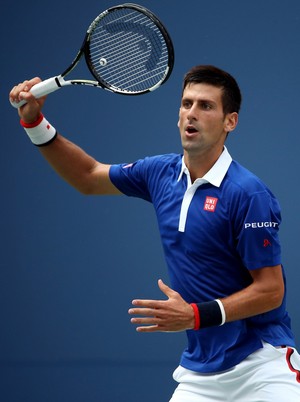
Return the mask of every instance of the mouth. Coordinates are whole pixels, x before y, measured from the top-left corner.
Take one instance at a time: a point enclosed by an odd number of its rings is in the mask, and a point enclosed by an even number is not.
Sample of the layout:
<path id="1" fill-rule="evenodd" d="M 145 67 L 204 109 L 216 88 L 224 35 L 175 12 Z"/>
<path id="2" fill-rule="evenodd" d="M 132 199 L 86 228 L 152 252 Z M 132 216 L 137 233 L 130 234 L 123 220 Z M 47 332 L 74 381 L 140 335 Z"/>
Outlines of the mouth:
<path id="1" fill-rule="evenodd" d="M 194 135 L 194 134 L 198 133 L 198 130 L 193 126 L 192 125 L 188 125 L 185 130 L 186 134 L 190 136 Z"/>

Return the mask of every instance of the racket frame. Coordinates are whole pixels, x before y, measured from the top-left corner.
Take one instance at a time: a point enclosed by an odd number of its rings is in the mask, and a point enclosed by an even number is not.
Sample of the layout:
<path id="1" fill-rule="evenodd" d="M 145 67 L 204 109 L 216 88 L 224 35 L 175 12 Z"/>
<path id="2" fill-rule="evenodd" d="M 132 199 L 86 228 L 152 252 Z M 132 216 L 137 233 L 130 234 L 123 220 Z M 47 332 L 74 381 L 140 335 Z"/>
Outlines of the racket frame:
<path id="1" fill-rule="evenodd" d="M 160 20 L 148 9 L 140 5 L 132 3 L 126 3 L 109 8 L 99 15 L 90 25 L 88 29 L 82 46 L 79 52 L 79 57 L 78 62 L 83 52 L 85 56 L 86 63 L 91 73 L 96 79 L 96 85 L 115 93 L 126 95 L 139 95 L 154 91 L 165 82 L 170 77 L 174 64 L 174 49 L 172 41 L 166 29 Z M 123 8 L 130 8 L 140 12 L 145 15 L 157 26 L 165 41 L 168 52 L 168 65 L 166 68 L 165 73 L 157 83 L 151 87 L 140 91 L 131 91 L 121 90 L 118 88 L 109 84 L 105 81 L 96 73 L 89 56 L 89 43 L 91 35 L 99 20 L 105 17 L 109 13 L 115 10 Z M 87 80 L 91 83 L 87 85 L 95 85 L 95 81 L 91 81 Z M 77 56 L 74 61 L 76 63 Z M 63 72 L 62 76 L 64 76 Z"/>
<path id="2" fill-rule="evenodd" d="M 47 95 L 55 91 L 64 86 L 73 85 L 85 85 L 97 87 L 116 93 L 124 95 L 139 95 L 154 91 L 165 82 L 170 77 L 174 64 L 174 49 L 172 41 L 166 29 L 159 19 L 149 10 L 146 8 L 137 4 L 131 3 L 126 3 L 111 7 L 99 14 L 90 25 L 86 33 L 82 44 L 71 64 L 61 74 L 45 80 L 35 85 L 31 89 L 31 93 L 37 98 Z M 144 90 L 136 91 L 130 91 L 122 90 L 114 86 L 109 84 L 105 81 L 96 73 L 89 56 L 89 45 L 91 36 L 100 19 L 104 18 L 109 13 L 115 10 L 124 8 L 130 8 L 140 12 L 147 16 L 158 28 L 165 40 L 168 53 L 168 64 L 166 68 L 165 73 L 157 83 L 151 87 Z M 97 80 L 81 79 L 74 79 L 66 80 L 64 79 L 76 66 L 84 54 L 87 66 L 91 74 Z M 11 102 L 12 106 L 18 108 L 24 105 L 27 102 L 23 100 L 19 102 Z"/>

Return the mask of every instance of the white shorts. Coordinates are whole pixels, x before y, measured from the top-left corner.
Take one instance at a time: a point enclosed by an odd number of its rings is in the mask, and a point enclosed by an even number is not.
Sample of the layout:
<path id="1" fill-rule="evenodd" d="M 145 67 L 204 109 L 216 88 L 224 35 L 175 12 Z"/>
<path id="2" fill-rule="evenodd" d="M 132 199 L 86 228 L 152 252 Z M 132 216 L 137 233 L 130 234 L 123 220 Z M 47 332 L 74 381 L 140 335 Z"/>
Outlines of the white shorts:
<path id="1" fill-rule="evenodd" d="M 264 347 L 253 353 L 238 365 L 224 372 L 209 374 L 204 374 L 191 371 L 180 366 L 173 372 L 173 377 L 179 384 L 169 402 L 270 402 L 300 402 L 300 357 L 296 350 L 292 348 L 276 348 L 264 342 Z"/>

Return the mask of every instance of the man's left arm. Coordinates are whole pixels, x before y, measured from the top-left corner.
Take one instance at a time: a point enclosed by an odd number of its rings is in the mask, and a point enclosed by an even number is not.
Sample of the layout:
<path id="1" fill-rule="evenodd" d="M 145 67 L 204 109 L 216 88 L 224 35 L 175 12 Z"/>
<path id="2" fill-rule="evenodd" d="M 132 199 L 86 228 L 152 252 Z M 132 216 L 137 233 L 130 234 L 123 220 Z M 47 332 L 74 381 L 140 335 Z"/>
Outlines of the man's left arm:
<path id="1" fill-rule="evenodd" d="M 282 304 L 284 293 L 284 283 L 281 264 L 271 267 L 265 267 L 258 269 L 249 271 L 252 277 L 253 281 L 248 287 L 223 299 L 220 299 L 224 307 L 226 314 L 226 322 L 228 322 L 243 319 L 267 312 L 277 308 Z"/>
<path id="2" fill-rule="evenodd" d="M 277 265 L 272 267 L 265 267 L 250 271 L 253 281 L 248 287 L 225 298 L 219 299 L 219 303 L 214 301 L 206 303 L 201 303 L 197 304 L 199 311 L 198 318 L 194 308 L 181 297 L 179 293 L 173 290 L 160 280 L 158 282 L 160 290 L 167 296 L 168 300 L 155 300 L 137 299 L 132 301 L 133 307 L 129 310 L 129 314 L 134 316 L 130 321 L 139 326 L 135 329 L 139 332 L 176 332 L 191 329 L 200 329 L 212 325 L 220 325 L 225 317 L 225 322 L 229 322 L 243 319 L 258 315 L 275 309 L 281 305 L 284 295 L 284 284 L 281 265 Z M 219 308 L 220 302 L 224 309 L 222 314 Z"/>

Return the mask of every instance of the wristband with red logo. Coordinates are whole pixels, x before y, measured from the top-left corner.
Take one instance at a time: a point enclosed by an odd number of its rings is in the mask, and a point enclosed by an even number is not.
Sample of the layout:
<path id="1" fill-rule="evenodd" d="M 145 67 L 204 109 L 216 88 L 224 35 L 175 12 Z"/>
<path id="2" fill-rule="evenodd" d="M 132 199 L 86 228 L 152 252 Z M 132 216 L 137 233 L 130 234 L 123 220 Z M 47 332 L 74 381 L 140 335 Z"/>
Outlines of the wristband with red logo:
<path id="1" fill-rule="evenodd" d="M 49 144 L 55 139 L 57 134 L 56 130 L 45 118 L 41 113 L 38 118 L 35 122 L 31 123 L 26 123 L 21 118 L 20 123 L 25 130 L 30 139 L 34 145 L 39 146 L 44 146 Z"/>

